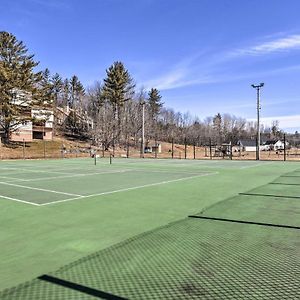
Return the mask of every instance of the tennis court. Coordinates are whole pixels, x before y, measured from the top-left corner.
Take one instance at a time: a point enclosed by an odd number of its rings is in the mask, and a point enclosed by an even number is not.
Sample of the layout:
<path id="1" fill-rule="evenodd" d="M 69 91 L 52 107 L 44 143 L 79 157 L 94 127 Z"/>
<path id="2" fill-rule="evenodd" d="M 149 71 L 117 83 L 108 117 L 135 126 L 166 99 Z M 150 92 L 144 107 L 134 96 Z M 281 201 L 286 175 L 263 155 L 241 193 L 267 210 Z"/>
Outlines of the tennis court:
<path id="1" fill-rule="evenodd" d="M 5 270 L 27 269 L 30 274 L 19 276 L 9 273 L 10 279 L 0 294 L 1 299 L 120 299 L 298 299 L 300 295 L 300 201 L 300 167 L 298 163 L 209 161 L 116 159 L 110 165 L 108 160 L 99 159 L 96 166 L 91 159 L 54 161 L 12 161 L 0 163 L 1 177 L 1 205 L 9 212 L 17 212 L 20 218 L 34 218 L 35 227 L 27 227 L 26 236 L 32 242 L 30 254 L 18 258 L 17 251 L 15 260 L 23 266 L 17 268 L 9 251 L 17 238 L 21 239 L 16 228 L 6 227 L 9 234 L 5 237 L 8 245 L 0 257 Z M 81 240 L 79 253 L 73 254 L 68 247 Z M 54 253 L 63 255 L 52 265 L 47 261 Z M 35 240 L 36 233 L 43 240 L 43 245 Z M 58 230 L 54 236 L 50 231 L 47 223 L 51 223 L 51 230 Z M 32 255 L 38 253 L 42 258 L 33 259 Z M 36 272 L 29 270 L 31 264 L 36 268 Z M 84 249 L 90 242 L 94 243 L 91 247 Z M 35 266 L 36 259 L 42 266 Z M 45 220 L 44 224 L 39 223 L 41 219 Z M 9 257 L 12 262 L 4 261 Z"/>
<path id="2" fill-rule="evenodd" d="M 17 165 L 9 163 L 1 167 L 0 183 L 1 189 L 1 193 L 0 198 L 21 202 L 34 205 L 47 205 L 61 202 L 77 200 L 119 192 L 124 192 L 129 190 L 170 183 L 203 176 L 209 176 L 217 174 L 217 172 L 207 171 L 202 171 L 201 168 L 194 168 L 191 170 L 178 169 L 174 170 L 170 169 L 155 169 L 147 166 L 147 169 L 140 166 L 135 167 L 134 161 L 116 163 L 116 165 L 109 165 L 106 161 L 97 165 L 93 165 L 93 160 L 86 160 L 72 161 L 64 160 L 59 162 L 47 161 L 49 162 L 40 162 L 30 161 L 20 165 Z"/>
<path id="3" fill-rule="evenodd" d="M 196 164 L 189 162 L 176 161 L 171 165 L 169 160 L 161 160 L 155 163 L 151 160 L 144 160 L 142 163 L 138 160 L 131 159 L 129 160 L 116 159 L 111 166 L 106 159 L 105 161 L 98 160 L 98 164 L 94 166 L 94 161 L 90 159 L 81 159 L 81 160 L 41 161 L 28 161 L 21 163 L 2 163 L 0 170 L 1 172 L 0 179 L 1 193 L 0 197 L 6 199 L 34 205 L 46 205 L 61 202 L 87 198 L 112 193 L 158 185 L 204 176 L 210 176 L 218 173 L 210 170 L 214 168 L 233 168 L 234 164 L 223 163 L 215 164 L 215 162 L 206 163 L 201 161 Z M 253 163 L 246 162 L 242 164 L 238 164 L 239 168 L 252 167 Z"/>

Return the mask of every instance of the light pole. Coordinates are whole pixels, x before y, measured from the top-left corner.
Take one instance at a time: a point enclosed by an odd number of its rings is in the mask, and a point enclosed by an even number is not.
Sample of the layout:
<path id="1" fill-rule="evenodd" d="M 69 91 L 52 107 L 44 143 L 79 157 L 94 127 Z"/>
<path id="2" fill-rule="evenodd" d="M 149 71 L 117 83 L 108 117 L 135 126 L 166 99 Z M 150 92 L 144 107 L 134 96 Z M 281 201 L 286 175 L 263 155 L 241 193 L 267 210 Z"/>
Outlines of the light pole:
<path id="1" fill-rule="evenodd" d="M 142 107 L 142 133 L 141 150 L 141 158 L 144 158 L 144 152 L 145 146 L 144 148 L 145 132 L 145 125 L 144 127 L 145 123 L 145 101 L 143 101 L 140 103 Z"/>
<path id="2" fill-rule="evenodd" d="M 261 110 L 260 101 L 260 90 L 264 85 L 264 83 L 261 83 L 257 85 L 253 84 L 251 86 L 257 90 L 257 135 L 256 152 L 256 160 L 260 160 L 260 108 Z"/>

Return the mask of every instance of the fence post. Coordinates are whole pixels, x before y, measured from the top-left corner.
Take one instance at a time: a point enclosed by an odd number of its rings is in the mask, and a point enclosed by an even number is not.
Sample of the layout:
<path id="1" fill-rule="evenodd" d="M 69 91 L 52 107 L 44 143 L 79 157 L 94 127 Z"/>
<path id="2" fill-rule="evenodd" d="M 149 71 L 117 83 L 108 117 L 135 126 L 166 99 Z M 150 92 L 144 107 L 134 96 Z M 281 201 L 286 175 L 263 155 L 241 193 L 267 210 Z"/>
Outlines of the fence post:
<path id="1" fill-rule="evenodd" d="M 212 149 L 211 138 L 209 138 L 209 142 L 210 154 L 210 159 L 212 159 Z"/>
<path id="2" fill-rule="evenodd" d="M 196 158 L 196 144 L 194 140 L 193 150 L 193 154 L 195 160 Z"/>
<path id="3" fill-rule="evenodd" d="M 259 155 L 260 149 L 260 145 L 258 145 L 258 139 L 256 136 L 256 160 L 259 160 L 260 159 Z"/>
<path id="4" fill-rule="evenodd" d="M 157 142 L 157 137 L 155 137 L 155 158 L 157 158 L 158 145 Z"/>
<path id="5" fill-rule="evenodd" d="M 25 159 L 25 141 L 23 138 L 23 159 Z"/>
<path id="6" fill-rule="evenodd" d="M 185 151 L 185 160 L 187 157 L 187 142 L 185 137 L 184 141 Z"/>
<path id="7" fill-rule="evenodd" d="M 126 153 L 126 157 L 129 158 L 129 136 L 127 139 L 127 146 Z"/>
<path id="8" fill-rule="evenodd" d="M 172 151 L 171 156 L 172 154 L 172 160 L 174 157 L 174 138 L 172 138 Z"/>
<path id="9" fill-rule="evenodd" d="M 286 134 L 284 134 L 284 161 L 286 161 Z"/>
<path id="10" fill-rule="evenodd" d="M 43 142 L 43 147 L 44 155 L 44 159 L 46 159 L 46 143 L 44 139 Z"/>

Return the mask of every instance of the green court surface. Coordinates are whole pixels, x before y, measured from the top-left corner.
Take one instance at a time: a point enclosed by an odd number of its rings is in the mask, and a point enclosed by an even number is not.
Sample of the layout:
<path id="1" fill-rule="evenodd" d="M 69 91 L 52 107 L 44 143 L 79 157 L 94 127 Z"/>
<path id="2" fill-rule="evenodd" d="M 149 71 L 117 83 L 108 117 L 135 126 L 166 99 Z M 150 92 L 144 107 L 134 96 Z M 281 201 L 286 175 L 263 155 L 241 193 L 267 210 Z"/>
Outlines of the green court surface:
<path id="1" fill-rule="evenodd" d="M 197 215 L 206 217 L 217 218 L 250 222 L 263 223 L 278 225 L 299 227 L 300 230 L 300 203 L 299 199 L 281 198 L 262 196 L 240 195 L 221 202 L 214 206 Z"/>
<path id="2" fill-rule="evenodd" d="M 0 299 L 179 299 L 251 299 L 298 299 L 300 287 L 300 221 L 300 167 L 299 163 L 234 161 L 208 161 L 145 159 L 114 159 L 111 165 L 107 159 L 99 159 L 96 166 L 92 159 L 67 159 L 63 160 L 17 161 L 0 161 L 0 246 Z M 187 218 L 188 214 L 196 218 Z"/>
<path id="3" fill-rule="evenodd" d="M 63 286 L 65 281 L 74 283 L 81 287 L 88 287 L 99 292 L 127 299 L 295 299 L 300 290 L 299 247 L 300 232 L 296 230 L 290 230 L 279 228 L 273 229 L 252 225 L 226 223 L 207 220 L 185 219 L 145 234 L 91 255 L 66 266 L 51 274 L 44 280 L 38 279 L 2 294 L 2 299 L 20 299 L 25 300 L 38 299 L 42 294 L 48 299 L 95 299 L 86 293 L 79 293 Z M 53 278 L 61 280 L 60 285 L 49 282 Z"/>

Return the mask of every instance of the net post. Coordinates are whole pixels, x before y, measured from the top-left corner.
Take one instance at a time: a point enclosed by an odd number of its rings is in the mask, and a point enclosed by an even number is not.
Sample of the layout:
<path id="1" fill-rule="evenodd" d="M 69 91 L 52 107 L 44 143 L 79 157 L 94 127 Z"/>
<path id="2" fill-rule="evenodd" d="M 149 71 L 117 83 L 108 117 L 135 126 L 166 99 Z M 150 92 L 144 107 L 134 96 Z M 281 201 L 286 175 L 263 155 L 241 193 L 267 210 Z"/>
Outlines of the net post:
<path id="1" fill-rule="evenodd" d="M 174 138 L 172 138 L 172 149 L 171 156 L 173 160 L 174 157 Z"/>
<path id="2" fill-rule="evenodd" d="M 97 165 L 97 151 L 95 148 L 94 155 L 94 165 Z"/>
<path id="3" fill-rule="evenodd" d="M 184 144 L 185 148 L 184 147 L 185 151 L 184 149 L 185 153 L 185 159 L 187 159 L 187 142 L 186 137 L 184 140 Z"/>
<path id="4" fill-rule="evenodd" d="M 210 155 L 210 159 L 212 159 L 212 149 L 211 138 L 209 138 L 209 143 Z"/>
<path id="5" fill-rule="evenodd" d="M 112 154 L 110 152 L 110 166 L 112 163 Z"/>

